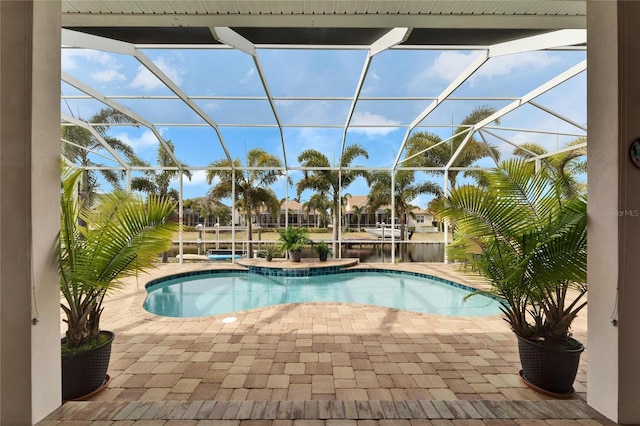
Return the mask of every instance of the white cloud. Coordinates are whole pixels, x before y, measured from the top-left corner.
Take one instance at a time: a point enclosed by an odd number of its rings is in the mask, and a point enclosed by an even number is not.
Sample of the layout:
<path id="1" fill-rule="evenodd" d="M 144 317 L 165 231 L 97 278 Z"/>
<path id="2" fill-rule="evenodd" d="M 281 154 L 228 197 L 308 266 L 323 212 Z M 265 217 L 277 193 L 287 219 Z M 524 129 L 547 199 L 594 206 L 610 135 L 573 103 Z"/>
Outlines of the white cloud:
<path id="1" fill-rule="evenodd" d="M 246 84 L 250 82 L 256 74 L 256 69 L 252 67 L 249 70 L 240 80 L 240 84 Z"/>
<path id="2" fill-rule="evenodd" d="M 367 112 L 356 112 L 353 116 L 351 124 L 356 125 L 377 125 L 374 127 L 350 127 L 350 132 L 363 134 L 369 137 L 380 136 L 385 136 L 397 129 L 400 124 L 399 121 L 388 119 L 380 115 Z M 387 125 L 390 127 L 377 127 L 380 125 Z"/>
<path id="3" fill-rule="evenodd" d="M 145 67 L 141 65 L 138 67 L 138 71 L 132 82 L 128 86 L 132 88 L 141 88 L 145 90 L 151 90 L 163 86 L 163 83 Z M 176 67 L 170 64 L 164 58 L 160 58 L 153 62 L 162 70 L 172 81 L 178 85 L 182 83 L 181 75 L 185 73 Z"/>
<path id="4" fill-rule="evenodd" d="M 185 73 L 175 66 L 170 64 L 163 58 L 159 58 L 155 63 L 169 78 L 177 84 L 182 84 L 182 75 Z"/>
<path id="5" fill-rule="evenodd" d="M 115 135 L 116 138 L 127 144 L 132 147 L 135 151 L 147 149 L 153 147 L 158 147 L 159 142 L 155 135 L 150 131 L 145 131 L 138 137 L 132 137 L 128 134 L 124 132 Z"/>
<path id="6" fill-rule="evenodd" d="M 123 81 L 127 79 L 123 74 L 113 69 L 105 70 L 91 74 L 91 77 L 95 80 L 101 82 Z"/>
<path id="7" fill-rule="evenodd" d="M 206 170 L 197 170 L 192 172 L 191 181 L 187 177 L 183 178 L 183 186 L 193 186 L 208 185 L 206 181 Z M 219 177 L 215 177 L 212 183 L 213 186 L 219 181 Z M 177 177 L 171 181 L 178 184 L 178 179 Z"/>
<path id="8" fill-rule="evenodd" d="M 490 79 L 520 72 L 534 72 L 549 66 L 559 61 L 559 57 L 550 54 L 546 52 L 528 52 L 520 54 L 503 56 L 490 59 L 476 74 L 471 77 L 470 81 L 472 85 L 479 84 L 480 79 Z"/>
<path id="9" fill-rule="evenodd" d="M 61 53 L 61 65 L 63 70 L 66 71 L 78 68 L 78 62 L 85 61 L 91 64 L 95 64 L 114 69 L 118 69 L 122 67 L 116 58 L 105 52 L 86 49 L 63 49 Z"/>
<path id="10" fill-rule="evenodd" d="M 132 82 L 128 86 L 132 88 L 141 88 L 145 90 L 152 90 L 158 87 L 162 86 L 162 82 L 146 68 L 142 66 L 138 66 L 138 71 Z"/>
<path id="11" fill-rule="evenodd" d="M 202 106 L 205 112 L 210 113 L 218 112 L 222 110 L 222 106 L 219 102 L 213 101 L 209 101 L 211 102 L 205 102 Z"/>
<path id="12" fill-rule="evenodd" d="M 196 170 L 191 172 L 192 176 L 190 181 L 187 176 L 183 176 L 183 184 L 184 188 L 189 187 L 193 190 L 195 188 L 200 189 L 203 194 L 207 192 L 210 186 L 206 180 L 206 170 Z M 171 185 L 177 187 L 179 184 L 179 178 L 180 177 L 176 176 L 171 179 Z M 215 177 L 212 181 L 211 186 L 215 185 L 220 181 L 219 177 Z"/>
<path id="13" fill-rule="evenodd" d="M 418 79 L 423 85 L 424 79 L 437 78 L 446 81 L 451 81 L 453 77 L 458 75 L 467 68 L 470 63 L 478 57 L 479 53 L 477 52 L 469 52 L 469 53 L 450 51 L 445 51 L 438 56 L 433 62 L 433 64 L 422 73 Z"/>
<path id="14" fill-rule="evenodd" d="M 197 170 L 192 172 L 192 177 L 190 181 L 186 176 L 183 176 L 183 200 L 206 196 L 211 186 L 206 183 L 206 170 Z M 171 179 L 170 184 L 171 188 L 179 189 L 179 177 L 177 176 Z M 219 182 L 219 178 L 215 177 L 212 183 L 213 186 Z"/>

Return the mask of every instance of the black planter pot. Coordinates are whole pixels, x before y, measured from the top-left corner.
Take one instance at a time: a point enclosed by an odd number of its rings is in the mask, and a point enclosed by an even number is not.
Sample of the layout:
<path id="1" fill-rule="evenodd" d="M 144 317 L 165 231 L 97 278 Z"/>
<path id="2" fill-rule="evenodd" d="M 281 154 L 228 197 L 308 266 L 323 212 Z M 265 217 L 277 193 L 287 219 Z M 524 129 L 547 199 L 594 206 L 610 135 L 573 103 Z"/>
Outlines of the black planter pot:
<path id="1" fill-rule="evenodd" d="M 543 345 L 537 342 L 522 338 L 517 336 L 522 369 L 521 377 L 524 382 L 534 389 L 558 398 L 574 395 L 573 383 L 577 374 L 580 356 L 585 347 L 575 339 L 569 338 L 567 347 Z"/>
<path id="2" fill-rule="evenodd" d="M 320 253 L 319 256 L 319 261 L 324 262 L 326 262 L 328 258 L 328 253 Z"/>
<path id="3" fill-rule="evenodd" d="M 115 336 L 113 332 L 107 331 L 101 331 L 101 333 L 109 335 L 109 340 L 105 343 L 88 351 L 74 354 L 62 355 L 62 397 L 63 401 L 79 399 L 95 392 L 105 385 L 108 379 L 107 373 L 111 352 L 111 346 Z"/>
<path id="4" fill-rule="evenodd" d="M 301 260 L 302 251 L 300 250 L 290 250 L 289 253 L 289 257 L 291 262 L 300 262 Z"/>

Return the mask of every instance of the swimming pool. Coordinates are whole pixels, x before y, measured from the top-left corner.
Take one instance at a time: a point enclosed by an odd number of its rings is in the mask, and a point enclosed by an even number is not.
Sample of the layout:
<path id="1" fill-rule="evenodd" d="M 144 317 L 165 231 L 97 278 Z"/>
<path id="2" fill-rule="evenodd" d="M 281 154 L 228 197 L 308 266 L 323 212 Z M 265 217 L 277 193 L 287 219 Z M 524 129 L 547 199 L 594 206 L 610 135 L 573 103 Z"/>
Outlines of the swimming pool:
<path id="1" fill-rule="evenodd" d="M 483 294 L 464 299 L 473 290 L 468 287 L 420 274 L 392 271 L 368 270 L 342 271 L 335 273 L 302 277 L 270 276 L 246 271 L 230 270 L 220 270 L 159 279 L 147 284 L 147 296 L 143 308 L 154 314 L 172 317 L 195 317 L 224 314 L 256 308 L 289 303 L 312 302 L 331 302 L 354 303 L 381 306 L 425 313 L 460 316 L 479 316 L 496 315 L 500 313 L 500 302 Z"/>

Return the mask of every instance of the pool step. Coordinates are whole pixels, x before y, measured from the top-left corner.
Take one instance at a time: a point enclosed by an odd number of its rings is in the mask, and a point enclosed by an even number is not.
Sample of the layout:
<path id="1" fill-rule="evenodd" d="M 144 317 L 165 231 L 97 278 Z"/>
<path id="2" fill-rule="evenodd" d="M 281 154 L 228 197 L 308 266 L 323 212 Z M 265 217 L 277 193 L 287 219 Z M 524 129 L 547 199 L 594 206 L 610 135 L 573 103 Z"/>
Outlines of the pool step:
<path id="1" fill-rule="evenodd" d="M 93 401 L 67 402 L 41 422 L 38 426 L 57 426 L 69 421 L 94 422 L 109 422 L 126 424 L 146 420 L 225 420 L 224 424 L 238 425 L 247 421 L 261 420 L 260 424 L 282 423 L 282 420 L 318 420 L 323 421 L 350 420 L 388 421 L 393 420 L 434 419 L 453 420 L 462 419 L 489 420 L 539 419 L 552 420 L 564 420 L 569 424 L 585 424 L 583 420 L 596 420 L 595 424 L 615 424 L 608 421 L 579 398 L 568 400 L 510 401 L 459 400 L 447 401 L 423 400 L 389 401 L 346 401 L 324 400 L 298 401 Z"/>

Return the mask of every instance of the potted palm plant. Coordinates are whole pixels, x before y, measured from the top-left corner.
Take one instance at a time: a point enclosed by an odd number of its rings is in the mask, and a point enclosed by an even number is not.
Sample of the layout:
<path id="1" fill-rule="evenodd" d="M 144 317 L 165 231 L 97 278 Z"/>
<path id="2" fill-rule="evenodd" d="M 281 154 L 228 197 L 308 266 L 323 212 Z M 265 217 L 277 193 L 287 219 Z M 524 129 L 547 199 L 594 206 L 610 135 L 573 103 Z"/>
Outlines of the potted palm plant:
<path id="1" fill-rule="evenodd" d="M 505 319 L 517 337 L 522 368 L 521 377 L 532 388 L 560 397 L 572 394 L 580 355 L 584 349 L 583 345 L 572 337 L 570 329 L 572 322 L 586 303 L 587 228 L 586 199 L 581 196 L 569 196 L 562 188 L 562 177 L 548 167 L 536 172 L 533 163 L 515 160 L 502 163 L 501 167 L 485 172 L 487 185 L 483 187 L 468 185 L 456 187 L 448 197 L 443 197 L 438 208 L 440 217 L 449 219 L 456 223 L 456 239 L 447 250 L 451 259 L 469 263 L 489 280 L 491 285 L 488 292 L 501 299 Z"/>
<path id="2" fill-rule="evenodd" d="M 277 247 L 273 244 L 270 244 L 265 247 L 264 253 L 266 261 L 270 262 L 279 252 Z"/>
<path id="3" fill-rule="evenodd" d="M 62 177 L 61 208 L 61 229 L 59 235 L 58 261 L 62 299 L 61 307 L 66 317 L 67 330 L 62 341 L 62 388 L 64 400 L 76 399 L 92 393 L 103 387 L 107 380 L 107 370 L 114 333 L 100 329 L 100 325 L 104 296 L 120 287 L 122 278 L 137 274 L 153 266 L 159 255 L 170 247 L 172 234 L 177 230 L 178 224 L 169 220 L 176 204 L 166 199 L 150 196 L 145 203 L 139 198 L 118 190 L 98 197 L 94 206 L 88 206 L 79 201 L 76 190 L 83 171 L 64 167 Z"/>
<path id="4" fill-rule="evenodd" d="M 278 242 L 279 248 L 284 252 L 289 254 L 289 259 L 293 262 L 300 262 L 302 249 L 307 243 L 311 243 L 308 237 L 308 228 L 298 228 L 290 226 L 285 229 L 280 231 L 280 234 Z"/>
<path id="5" fill-rule="evenodd" d="M 321 241 L 317 243 L 314 243 L 314 249 L 319 256 L 319 260 L 322 262 L 326 262 L 328 258 L 328 256 L 333 254 L 332 251 L 326 242 L 322 241 Z"/>

